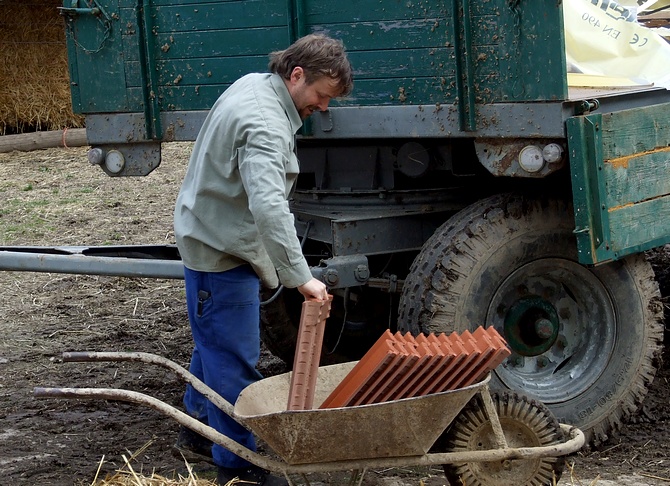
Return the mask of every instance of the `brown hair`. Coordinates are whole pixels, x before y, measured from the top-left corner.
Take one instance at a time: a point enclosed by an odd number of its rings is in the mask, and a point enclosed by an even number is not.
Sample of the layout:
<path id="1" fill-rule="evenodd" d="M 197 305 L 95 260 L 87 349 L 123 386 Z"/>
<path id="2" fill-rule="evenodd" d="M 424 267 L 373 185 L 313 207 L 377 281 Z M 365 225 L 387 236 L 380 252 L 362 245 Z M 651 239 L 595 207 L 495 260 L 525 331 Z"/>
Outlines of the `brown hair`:
<path id="1" fill-rule="evenodd" d="M 299 66 L 304 70 L 306 83 L 310 85 L 322 77 L 326 76 L 337 81 L 340 88 L 340 96 L 344 96 L 350 93 L 353 87 L 353 81 L 352 70 L 342 42 L 320 34 L 310 34 L 299 39 L 286 49 L 281 51 L 271 52 L 270 57 L 269 70 L 285 79 L 289 79 L 294 68 Z"/>

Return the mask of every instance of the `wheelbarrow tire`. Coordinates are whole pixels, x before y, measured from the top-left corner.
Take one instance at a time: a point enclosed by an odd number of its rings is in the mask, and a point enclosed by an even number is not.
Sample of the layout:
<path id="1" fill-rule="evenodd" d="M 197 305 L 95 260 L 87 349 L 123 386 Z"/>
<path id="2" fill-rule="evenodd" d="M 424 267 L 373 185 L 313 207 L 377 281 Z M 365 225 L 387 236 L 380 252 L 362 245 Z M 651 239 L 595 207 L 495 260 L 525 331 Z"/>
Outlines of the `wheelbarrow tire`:
<path id="1" fill-rule="evenodd" d="M 444 465 L 444 471 L 447 479 L 452 486 L 546 486 L 556 484 L 563 473 L 564 461 L 563 457 L 542 457 L 544 458 L 483 462 L 472 462 Z M 548 446 L 564 442 L 565 438 L 558 422 L 548 408 L 539 402 L 517 393 L 505 392 L 491 395 L 509 448 Z M 456 418 L 440 441 L 440 448 L 448 452 L 461 452 L 479 450 L 493 450 L 498 449 L 491 424 L 486 414 L 480 395 L 478 393 Z"/>
<path id="2" fill-rule="evenodd" d="M 513 194 L 499 194 L 479 201 L 456 214 L 432 235 L 414 261 L 404 284 L 399 309 L 398 329 L 416 334 L 474 330 L 477 326 L 494 327 L 505 337 L 513 353 L 492 375 L 491 388 L 503 390 L 518 390 L 545 403 L 560 422 L 577 426 L 585 433 L 587 442 L 593 445 L 600 444 L 638 409 L 656 372 L 656 358 L 662 346 L 663 332 L 663 308 L 652 268 L 643 255 L 635 255 L 593 267 L 579 264 L 572 207 L 567 199 Z M 539 321 L 545 324 L 542 335 L 536 334 L 533 325 Z"/>

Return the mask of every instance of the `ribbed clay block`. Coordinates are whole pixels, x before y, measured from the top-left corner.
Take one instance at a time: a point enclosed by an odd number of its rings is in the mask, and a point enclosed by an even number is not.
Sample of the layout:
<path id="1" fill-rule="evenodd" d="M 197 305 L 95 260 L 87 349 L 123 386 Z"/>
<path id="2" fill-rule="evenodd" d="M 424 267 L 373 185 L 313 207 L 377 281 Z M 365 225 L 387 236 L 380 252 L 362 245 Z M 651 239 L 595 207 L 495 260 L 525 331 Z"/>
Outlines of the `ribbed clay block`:
<path id="1" fill-rule="evenodd" d="M 457 373 L 454 375 L 453 379 L 448 385 L 450 390 L 452 390 L 460 387 L 460 383 L 472 373 L 472 371 L 478 368 L 487 353 L 487 346 L 486 342 L 478 340 L 473 334 L 466 330 L 461 334 L 461 338 L 464 342 L 465 347 L 469 350 L 470 354 L 469 360 L 461 366 Z M 471 347 L 467 347 L 469 343 Z"/>
<path id="2" fill-rule="evenodd" d="M 429 348 L 422 343 L 419 343 L 409 332 L 403 336 L 399 336 L 396 332 L 396 337 L 403 340 L 408 350 L 411 350 L 412 355 L 408 360 L 408 365 L 405 369 L 403 375 L 399 376 L 396 382 L 389 388 L 387 393 L 382 398 L 383 401 L 392 400 L 398 398 L 405 398 L 403 391 L 409 389 L 417 380 L 421 378 L 422 373 L 430 371 L 430 363 L 433 356 L 430 352 Z"/>
<path id="3" fill-rule="evenodd" d="M 417 345 L 417 350 L 422 357 L 422 366 L 416 366 L 411 375 L 405 382 L 389 399 L 397 399 L 417 396 L 415 392 L 425 386 L 425 383 L 429 383 L 434 373 L 436 373 L 441 363 L 445 357 L 444 353 L 436 346 L 428 341 L 425 335 L 421 334 L 415 338 Z"/>
<path id="4" fill-rule="evenodd" d="M 324 402 L 320 408 L 338 407 L 371 403 L 417 396 L 449 390 L 479 381 L 493 367 L 497 366 L 510 352 L 503 338 L 492 328 L 487 329 L 479 328 L 472 333 L 465 331 L 461 334 L 420 335 L 415 338 L 408 333 L 403 336 L 400 332 L 392 335 L 388 329 Z"/>
<path id="5" fill-rule="evenodd" d="M 330 314 L 333 296 L 328 294 L 328 300 L 322 303 L 319 313 L 319 322 L 317 326 L 317 332 L 314 339 L 313 348 L 313 356 L 310 365 L 309 383 L 308 386 L 310 391 L 309 395 L 310 399 L 305 409 L 313 409 L 313 401 L 316 388 L 318 371 L 320 362 L 320 357 L 322 349 L 326 323 L 326 322 Z"/>
<path id="6" fill-rule="evenodd" d="M 485 331 L 494 351 L 485 366 L 481 371 L 479 375 L 475 376 L 472 383 L 478 382 L 485 377 L 487 373 L 494 369 L 504 361 L 507 357 L 511 355 L 511 352 L 502 336 L 492 327 L 488 327 Z"/>
<path id="7" fill-rule="evenodd" d="M 460 340 L 455 340 L 450 336 L 443 334 L 438 334 L 435 338 L 442 351 L 449 354 L 449 359 L 442 364 L 438 372 L 434 376 L 432 382 L 425 387 L 421 394 L 437 393 L 447 389 L 445 384 L 456 370 L 460 367 L 463 362 L 467 357 L 468 353 Z"/>
<path id="8" fill-rule="evenodd" d="M 312 408 L 322 343 L 326 319 L 329 315 L 332 298 L 330 295 L 329 299 L 324 301 L 311 299 L 303 302 L 294 362 L 291 377 L 287 410 L 303 410 Z"/>
<path id="9" fill-rule="evenodd" d="M 354 401 L 350 405 L 358 405 L 374 403 L 380 401 L 380 396 L 384 394 L 389 385 L 395 380 L 405 367 L 407 359 L 410 355 L 403 344 L 396 341 L 394 335 L 394 340 L 389 342 L 390 347 L 389 354 L 393 357 L 379 372 L 375 377 L 367 382 L 364 388 Z"/>
<path id="10" fill-rule="evenodd" d="M 408 395 L 411 396 L 421 396 L 430 393 L 433 388 L 442 378 L 449 368 L 453 366 L 458 357 L 457 353 L 449 347 L 445 346 L 439 337 L 433 334 L 429 334 L 426 338 L 429 349 L 439 358 L 434 368 L 420 380 L 414 384 Z"/>
<path id="11" fill-rule="evenodd" d="M 387 329 L 383 334 L 340 383 L 323 402 L 320 408 L 333 408 L 345 406 L 365 385 L 370 378 L 371 374 L 376 373 L 393 357 L 389 355 L 390 346 L 389 342 L 393 341 L 393 334 Z"/>
<path id="12" fill-rule="evenodd" d="M 505 348 L 509 350 L 507 342 L 503 338 L 494 327 L 489 327 L 485 329 L 485 330 L 489 337 L 493 342 L 497 343 L 497 348 Z"/>
<path id="13" fill-rule="evenodd" d="M 451 385 L 452 388 L 461 388 L 473 383 L 476 377 L 481 375 L 482 371 L 488 369 L 487 367 L 496 350 L 496 347 L 487 334 L 481 325 L 471 335 L 472 339 L 480 352 L 477 358 L 470 363 L 467 367 L 463 369 L 458 378 Z"/>
<path id="14" fill-rule="evenodd" d="M 408 341 L 403 337 L 401 333 L 394 334 L 395 339 L 394 344 L 398 349 L 403 351 L 402 355 L 402 359 L 398 367 L 392 373 L 388 373 L 383 384 L 379 387 L 377 392 L 366 399 L 365 403 L 376 403 L 388 401 L 393 394 L 404 382 L 410 372 L 418 361 L 420 356 L 416 349 L 416 343 Z"/>

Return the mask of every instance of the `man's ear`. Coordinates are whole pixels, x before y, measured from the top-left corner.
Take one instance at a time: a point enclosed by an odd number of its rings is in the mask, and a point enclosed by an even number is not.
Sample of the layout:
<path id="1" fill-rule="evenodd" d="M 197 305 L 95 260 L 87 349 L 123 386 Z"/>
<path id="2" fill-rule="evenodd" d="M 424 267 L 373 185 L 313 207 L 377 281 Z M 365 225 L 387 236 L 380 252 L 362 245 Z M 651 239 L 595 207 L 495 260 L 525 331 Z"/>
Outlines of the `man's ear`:
<path id="1" fill-rule="evenodd" d="M 304 76 L 304 71 L 302 67 L 298 66 L 296 66 L 292 71 L 290 76 L 290 80 L 292 83 L 296 83 L 300 81 Z"/>

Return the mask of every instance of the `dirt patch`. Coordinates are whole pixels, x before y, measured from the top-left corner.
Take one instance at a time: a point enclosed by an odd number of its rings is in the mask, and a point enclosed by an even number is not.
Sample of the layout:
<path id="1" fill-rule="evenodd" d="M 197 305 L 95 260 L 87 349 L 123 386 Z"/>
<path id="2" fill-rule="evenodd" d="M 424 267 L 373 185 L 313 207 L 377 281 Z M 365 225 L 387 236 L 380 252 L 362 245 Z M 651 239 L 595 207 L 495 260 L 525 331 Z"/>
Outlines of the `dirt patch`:
<path id="1" fill-rule="evenodd" d="M 108 387 L 130 389 L 146 393 L 180 408 L 184 384 L 171 374 L 155 367 L 133 363 L 63 363 L 60 357 L 63 351 L 143 351 L 162 355 L 186 367 L 190 356 L 191 340 L 184 305 L 182 281 L 0 271 L 0 484 L 68 486 L 92 483 L 100 466 L 100 478 L 124 465 L 123 457 L 130 458 L 134 471 L 168 477 L 187 473 L 183 463 L 169 453 L 179 426 L 151 409 L 115 402 L 36 399 L 32 388 L 39 386 Z M 86 148 L 45 150 L 28 153 L 0 154 L 0 245 L 40 245 L 173 244 L 172 209 L 192 145 L 175 143 L 164 146 L 163 163 L 150 177 L 113 179 L 86 163 Z M 670 415 L 668 365 L 662 365 L 641 412 L 598 451 L 586 451 L 567 458 L 569 466 L 560 484 L 665 484 L 670 483 Z M 365 485 L 444 484 L 440 467 L 374 471 L 367 473 Z M 664 295 L 670 295 L 667 263 L 670 259 L 670 250 L 660 250 L 651 254 Z M 285 371 L 285 365 L 264 351 L 260 369 L 266 376 Z M 336 484 L 342 480 L 340 475 L 323 475 L 310 480 Z M 199 466 L 197 470 L 202 477 L 211 477 L 211 470 Z"/>

